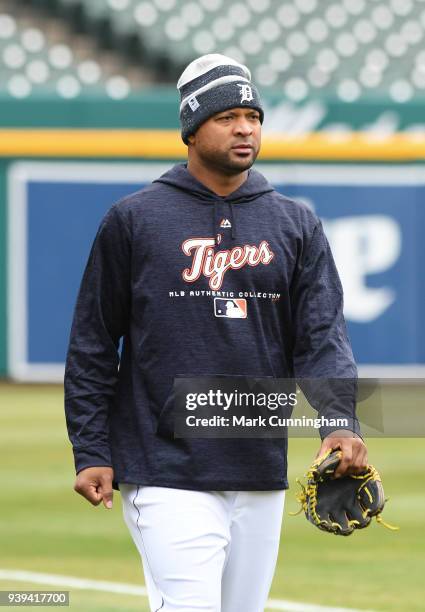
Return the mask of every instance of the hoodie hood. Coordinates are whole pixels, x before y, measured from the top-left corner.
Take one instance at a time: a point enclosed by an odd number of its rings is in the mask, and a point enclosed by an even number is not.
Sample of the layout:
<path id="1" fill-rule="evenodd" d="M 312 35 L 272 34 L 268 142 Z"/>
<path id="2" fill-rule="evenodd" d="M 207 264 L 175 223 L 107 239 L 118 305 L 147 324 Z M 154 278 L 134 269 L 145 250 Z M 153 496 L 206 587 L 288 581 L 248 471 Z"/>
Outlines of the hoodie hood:
<path id="1" fill-rule="evenodd" d="M 247 179 L 237 190 L 226 196 L 219 196 L 194 177 L 189 171 L 187 167 L 187 163 L 176 165 L 160 177 L 154 181 L 170 185 L 198 198 L 200 203 L 211 204 L 217 199 L 224 200 L 234 203 L 251 201 L 269 192 L 274 191 L 274 189 L 266 179 L 260 173 L 253 169 L 248 170 L 248 175 Z"/>
<path id="2" fill-rule="evenodd" d="M 217 236 L 220 232 L 220 219 L 219 206 L 224 202 L 228 205 L 231 228 L 231 239 L 236 241 L 237 233 L 237 223 L 234 205 L 252 202 L 267 193 L 274 191 L 274 189 L 262 174 L 253 169 L 248 170 L 248 176 L 246 180 L 238 189 L 226 196 L 220 196 L 214 192 L 202 183 L 190 173 L 187 167 L 187 163 L 176 165 L 160 177 L 154 181 L 168 185 L 186 193 L 198 203 L 211 206 L 212 218 L 213 236 Z M 216 240 L 215 248 L 220 241 Z"/>

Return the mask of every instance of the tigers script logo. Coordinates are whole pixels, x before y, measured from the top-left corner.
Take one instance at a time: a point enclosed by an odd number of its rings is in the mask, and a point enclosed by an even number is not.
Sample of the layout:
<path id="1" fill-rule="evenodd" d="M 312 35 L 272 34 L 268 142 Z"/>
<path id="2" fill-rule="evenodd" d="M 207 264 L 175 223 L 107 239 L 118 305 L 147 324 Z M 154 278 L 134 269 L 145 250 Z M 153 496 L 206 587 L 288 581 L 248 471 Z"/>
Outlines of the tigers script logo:
<path id="1" fill-rule="evenodd" d="M 256 266 L 261 263 L 265 265 L 269 264 L 273 258 L 274 254 L 266 241 L 262 241 L 259 246 L 251 245 L 237 246 L 229 250 L 225 250 L 214 252 L 214 246 L 215 242 L 214 238 L 206 238 L 199 237 L 195 238 L 189 238 L 182 243 L 182 249 L 185 255 L 193 257 L 191 268 L 186 268 L 181 275 L 186 282 L 195 282 L 202 274 L 209 279 L 209 285 L 211 289 L 218 290 L 222 285 L 225 272 L 230 269 L 239 269 L 246 265 L 252 266 Z"/>

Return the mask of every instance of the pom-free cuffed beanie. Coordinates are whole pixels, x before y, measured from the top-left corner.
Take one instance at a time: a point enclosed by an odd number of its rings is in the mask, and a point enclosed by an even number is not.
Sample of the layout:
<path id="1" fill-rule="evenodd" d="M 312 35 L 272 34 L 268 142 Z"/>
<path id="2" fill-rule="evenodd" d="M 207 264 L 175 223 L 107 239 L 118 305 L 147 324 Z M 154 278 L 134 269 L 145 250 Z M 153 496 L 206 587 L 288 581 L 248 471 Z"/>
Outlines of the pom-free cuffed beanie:
<path id="1" fill-rule="evenodd" d="M 260 121 L 263 122 L 264 112 L 258 91 L 251 81 L 251 74 L 248 68 L 229 57 L 218 54 L 207 54 L 193 61 L 188 65 L 178 80 L 177 87 L 180 93 L 181 99 L 180 109 L 181 135 L 184 142 L 188 143 L 188 136 L 196 132 L 199 126 L 213 115 L 231 108 L 242 107 L 248 107 L 257 110 L 260 114 Z"/>

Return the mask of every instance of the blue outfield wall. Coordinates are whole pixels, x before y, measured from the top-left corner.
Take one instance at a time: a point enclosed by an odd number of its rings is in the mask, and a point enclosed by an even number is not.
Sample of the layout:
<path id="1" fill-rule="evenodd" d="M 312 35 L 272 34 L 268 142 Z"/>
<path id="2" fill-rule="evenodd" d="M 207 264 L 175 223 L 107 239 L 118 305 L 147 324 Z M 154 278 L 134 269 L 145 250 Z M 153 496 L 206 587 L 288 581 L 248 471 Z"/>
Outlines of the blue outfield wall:
<path id="1" fill-rule="evenodd" d="M 316 211 L 323 221 L 344 286 L 346 316 L 355 356 L 359 364 L 398 365 L 425 364 L 424 324 L 421 309 L 425 295 L 425 278 L 422 272 L 425 246 L 422 234 L 425 221 L 425 166 L 400 165 L 392 166 L 297 164 L 260 164 L 256 165 L 281 192 L 304 201 Z M 80 280 L 94 236 L 101 218 L 114 201 L 148 183 L 170 166 L 171 162 L 151 163 L 17 162 L 10 167 L 9 213 L 13 224 L 9 253 L 9 288 L 12 300 L 9 337 L 13 346 L 9 371 L 15 378 L 23 380 L 61 380 L 73 308 Z"/>

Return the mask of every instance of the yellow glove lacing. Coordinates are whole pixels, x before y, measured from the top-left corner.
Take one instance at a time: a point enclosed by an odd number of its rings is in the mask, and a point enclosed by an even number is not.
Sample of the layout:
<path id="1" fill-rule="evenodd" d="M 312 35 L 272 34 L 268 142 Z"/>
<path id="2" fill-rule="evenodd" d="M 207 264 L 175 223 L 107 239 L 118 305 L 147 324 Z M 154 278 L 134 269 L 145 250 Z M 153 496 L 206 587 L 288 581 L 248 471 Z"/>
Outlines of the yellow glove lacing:
<path id="1" fill-rule="evenodd" d="M 329 528 L 342 530 L 342 526 L 338 523 L 321 520 L 316 511 L 317 503 L 317 484 L 316 480 L 317 474 L 317 467 L 325 460 L 334 449 L 329 449 L 326 453 L 315 460 L 309 470 L 305 475 L 307 479 L 307 486 L 303 485 L 299 478 L 295 479 L 302 489 L 296 496 L 296 500 L 302 505 L 297 512 L 289 512 L 290 515 L 295 516 L 304 511 L 307 517 L 311 517 L 314 523 L 319 527 L 328 531 L 333 530 Z M 364 489 L 371 502 L 373 501 L 372 495 L 366 485 L 371 481 L 380 480 L 379 472 L 371 465 L 368 465 L 366 474 L 360 475 L 349 475 L 353 478 L 364 481 L 359 490 Z M 391 530 L 399 530 L 399 527 L 388 524 L 382 518 L 379 512 L 375 517 L 378 523 Z M 353 526 L 361 524 L 357 519 L 348 520 L 348 526 Z M 370 509 L 366 508 L 362 514 L 364 519 L 370 514 Z M 389 500 L 380 499 L 379 504 Z M 334 470 L 327 470 L 331 474 Z M 382 495 L 381 489 L 378 495 Z"/>

